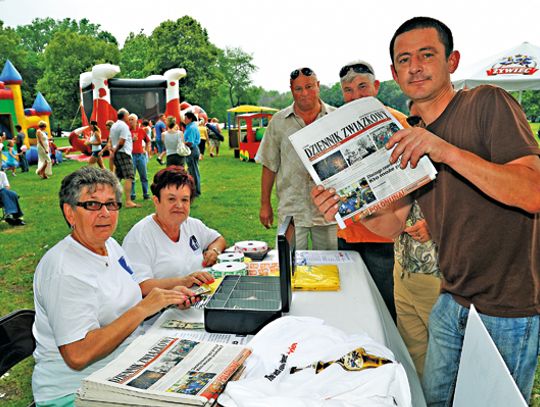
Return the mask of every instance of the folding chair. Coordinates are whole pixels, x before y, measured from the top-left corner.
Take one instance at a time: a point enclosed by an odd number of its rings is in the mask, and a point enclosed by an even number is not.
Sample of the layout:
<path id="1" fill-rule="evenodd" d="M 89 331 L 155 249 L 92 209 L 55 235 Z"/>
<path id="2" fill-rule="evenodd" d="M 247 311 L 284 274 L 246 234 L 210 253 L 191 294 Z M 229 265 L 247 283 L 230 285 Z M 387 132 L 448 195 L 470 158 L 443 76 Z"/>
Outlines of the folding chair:
<path id="1" fill-rule="evenodd" d="M 5 316 L 0 318 L 0 377 L 18 363 L 23 360 L 32 355 L 36 345 L 32 332 L 32 328 L 35 317 L 35 310 L 22 310 L 15 311 Z M 34 406 L 33 402 L 30 406 Z"/>

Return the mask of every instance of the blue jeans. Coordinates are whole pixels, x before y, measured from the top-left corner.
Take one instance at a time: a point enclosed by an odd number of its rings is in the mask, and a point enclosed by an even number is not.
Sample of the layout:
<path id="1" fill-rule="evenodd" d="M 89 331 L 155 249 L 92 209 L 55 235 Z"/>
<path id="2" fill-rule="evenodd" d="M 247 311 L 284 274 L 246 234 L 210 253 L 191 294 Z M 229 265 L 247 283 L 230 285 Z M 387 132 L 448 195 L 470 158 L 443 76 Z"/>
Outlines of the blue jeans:
<path id="1" fill-rule="evenodd" d="M 142 185 L 143 195 L 144 199 L 149 197 L 148 192 L 147 165 L 148 160 L 146 154 L 142 153 L 134 153 L 132 155 L 134 171 L 134 175 L 138 172 L 140 180 Z M 132 185 L 131 195 L 131 199 L 134 200 L 136 196 L 135 189 L 136 183 L 135 178 Z"/>
<path id="2" fill-rule="evenodd" d="M 195 195 L 201 195 L 200 179 L 200 175 L 198 165 L 199 158 L 200 152 L 198 146 L 193 145 L 189 148 L 191 149 L 191 154 L 186 157 L 186 161 L 188 168 L 189 174 L 193 177 L 195 185 Z"/>
<path id="3" fill-rule="evenodd" d="M 454 392 L 465 331 L 469 310 L 456 302 L 450 294 L 446 293 L 440 295 L 431 312 L 429 323 L 429 340 L 422 384 L 428 406 L 452 406 Z M 537 364 L 539 350 L 540 316 L 514 318 L 496 317 L 479 314 L 490 335 L 497 347 L 519 389 L 528 402 L 530 398 Z"/>
<path id="4" fill-rule="evenodd" d="M 0 203 L 3 204 L 6 215 L 13 215 L 13 217 L 18 218 L 23 216 L 23 213 L 20 207 L 18 199 L 18 195 L 15 191 L 1 187 L 0 192 Z"/>

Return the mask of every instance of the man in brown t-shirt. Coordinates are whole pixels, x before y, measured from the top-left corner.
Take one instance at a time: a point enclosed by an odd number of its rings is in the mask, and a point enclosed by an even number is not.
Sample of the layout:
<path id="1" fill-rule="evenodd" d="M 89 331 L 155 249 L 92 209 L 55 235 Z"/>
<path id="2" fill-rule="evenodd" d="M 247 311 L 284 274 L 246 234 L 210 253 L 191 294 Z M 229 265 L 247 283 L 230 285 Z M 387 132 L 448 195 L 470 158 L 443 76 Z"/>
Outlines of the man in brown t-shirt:
<path id="1" fill-rule="evenodd" d="M 469 306 L 474 304 L 525 399 L 530 399 L 539 350 L 540 316 L 540 151 L 520 106 L 503 90 L 489 86 L 456 93 L 449 78 L 459 65 L 459 53 L 454 51 L 451 31 L 441 22 L 427 17 L 416 17 L 402 24 L 393 36 L 390 46 L 393 76 L 405 94 L 414 101 L 427 127 L 405 129 L 398 132 L 388 142 L 387 148 L 394 148 L 391 161 L 415 167 L 421 156 L 428 155 L 439 171 L 437 179 L 416 195 L 434 238 L 439 247 L 439 259 L 442 276 L 442 293 L 432 311 L 429 324 L 429 342 L 423 380 L 424 391 L 428 405 L 451 405 Z M 381 235 L 396 236 L 402 231 L 412 198 L 406 198 L 387 210 L 379 212 L 365 221 L 365 225 Z M 313 190 L 314 203 L 331 219 L 337 210 L 334 195 L 321 187 Z"/>

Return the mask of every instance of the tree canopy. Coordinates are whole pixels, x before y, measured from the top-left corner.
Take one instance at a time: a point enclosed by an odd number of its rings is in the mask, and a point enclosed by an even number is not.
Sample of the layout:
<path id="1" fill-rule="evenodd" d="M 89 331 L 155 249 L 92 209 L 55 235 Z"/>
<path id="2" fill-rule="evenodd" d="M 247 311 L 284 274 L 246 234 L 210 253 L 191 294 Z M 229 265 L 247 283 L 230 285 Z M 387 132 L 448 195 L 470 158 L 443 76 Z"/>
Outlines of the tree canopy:
<path id="1" fill-rule="evenodd" d="M 26 107 L 32 103 L 38 90 L 42 92 L 53 109 L 52 119 L 65 128 L 78 125 L 81 116 L 76 113 L 79 107 L 79 75 L 97 64 L 104 63 L 119 64 L 121 71 L 120 78 L 143 78 L 150 75 L 161 74 L 172 68 L 185 68 L 188 74 L 180 83 L 181 99 L 202 106 L 209 115 L 225 119 L 228 108 L 242 104 L 255 104 L 283 108 L 292 103 L 290 91 L 282 92 L 264 89 L 253 84 L 251 76 L 257 69 L 252 55 L 238 47 L 229 46 L 222 50 L 210 41 L 207 30 L 196 20 L 189 16 L 184 16 L 174 21 L 168 20 L 163 22 L 148 35 L 142 31 L 129 34 L 120 50 L 118 40 L 113 35 L 87 19 L 76 20 L 69 18 L 58 20 L 48 17 L 34 19 L 30 24 L 18 26 L 14 28 L 8 27 L 0 20 L 0 65 L 9 58 L 23 77 L 22 92 Z M 406 98 L 393 80 L 381 83 L 378 98 L 385 104 L 406 113 Z M 522 93 L 522 105 L 529 119 L 540 121 L 540 91 L 528 91 Z M 339 82 L 321 86 L 321 98 L 326 102 L 337 107 L 343 104 Z"/>
<path id="2" fill-rule="evenodd" d="M 219 68 L 224 77 L 228 90 L 230 105 L 234 107 L 240 105 L 242 100 L 246 103 L 247 95 L 251 86 L 251 76 L 257 69 L 253 62 L 253 56 L 245 52 L 240 48 L 228 48 L 228 46 L 219 58 Z"/>
<path id="3" fill-rule="evenodd" d="M 79 96 L 79 78 L 81 73 L 90 70 L 93 65 L 103 63 L 118 63 L 120 55 L 116 45 L 90 36 L 69 31 L 60 31 L 55 34 L 46 48 L 44 54 L 44 67 L 43 76 L 39 79 L 37 87 L 46 97 L 48 102 L 53 108 L 53 113 L 60 125 L 64 128 L 71 128 L 74 118 L 78 124 L 81 116 L 77 114 L 80 103 Z"/>

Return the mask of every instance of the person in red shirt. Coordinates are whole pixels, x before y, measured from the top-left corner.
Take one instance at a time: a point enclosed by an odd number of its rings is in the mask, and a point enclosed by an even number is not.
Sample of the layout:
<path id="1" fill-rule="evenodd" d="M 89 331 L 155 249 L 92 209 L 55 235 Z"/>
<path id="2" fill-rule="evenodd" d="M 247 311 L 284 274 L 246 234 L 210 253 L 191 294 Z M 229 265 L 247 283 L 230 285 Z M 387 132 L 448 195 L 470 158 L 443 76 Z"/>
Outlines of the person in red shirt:
<path id="1" fill-rule="evenodd" d="M 148 192 L 148 184 L 147 169 L 148 155 L 151 145 L 151 141 L 147 133 L 138 123 L 138 116 L 135 114 L 130 114 L 128 120 L 133 140 L 133 147 L 132 156 L 134 169 L 134 173 L 138 173 L 142 185 L 143 197 L 144 201 L 151 198 Z M 134 179 L 131 191 L 131 199 L 136 200 L 136 195 L 135 190 L 136 182 Z"/>

